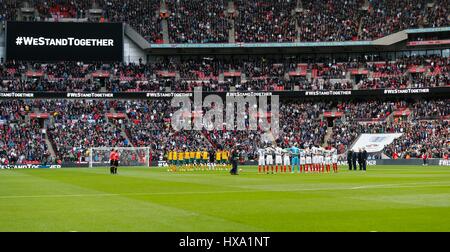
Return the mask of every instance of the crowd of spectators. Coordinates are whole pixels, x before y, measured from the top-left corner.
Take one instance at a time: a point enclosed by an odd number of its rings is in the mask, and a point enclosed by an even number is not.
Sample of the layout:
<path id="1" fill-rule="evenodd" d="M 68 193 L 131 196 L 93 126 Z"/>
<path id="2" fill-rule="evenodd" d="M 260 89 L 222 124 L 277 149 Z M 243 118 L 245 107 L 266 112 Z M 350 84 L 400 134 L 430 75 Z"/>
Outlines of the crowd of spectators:
<path id="1" fill-rule="evenodd" d="M 40 163 L 44 163 L 51 162 L 51 157 L 45 142 L 45 136 L 38 121 L 28 118 L 26 118 L 27 114 L 33 111 L 33 103 L 21 100 L 13 100 L 9 101 L 1 101 L 0 124 L 0 164 L 21 164 L 37 162 Z"/>
<path id="2" fill-rule="evenodd" d="M 401 76 L 396 76 L 392 77 L 387 77 L 375 78 L 371 79 L 365 78 L 361 79 L 356 85 L 357 89 L 380 89 L 382 88 L 387 89 L 391 88 L 396 89 L 401 89 L 405 88 L 410 87 L 409 78 Z"/>
<path id="3" fill-rule="evenodd" d="M 343 116 L 335 121 L 332 136 L 327 143 L 338 148 L 339 153 L 344 153 L 347 148 L 352 144 L 361 133 L 403 133 L 403 135 L 385 148 L 385 153 L 392 158 L 395 151 L 397 157 L 404 158 L 419 157 L 422 152 L 433 153 L 432 156 L 442 158 L 444 154 L 448 154 L 450 145 L 448 117 L 450 114 L 450 110 L 447 99 L 443 100 L 435 100 L 425 101 L 421 100 L 412 102 L 401 101 L 393 102 L 385 102 L 375 101 L 352 104 L 339 104 L 337 108 L 343 112 Z M 395 111 L 404 111 L 409 109 L 412 113 L 407 113 L 403 116 L 395 117 L 391 114 Z"/>
<path id="4" fill-rule="evenodd" d="M 428 70 L 428 74 L 419 74 L 421 73 L 412 74 L 412 82 L 411 86 L 416 88 L 429 87 L 440 87 L 449 85 L 450 81 L 450 57 L 441 57 L 434 56 L 430 57 L 417 57 L 417 62 L 415 62 L 415 66 L 425 66 Z"/>
<path id="5" fill-rule="evenodd" d="M 0 23 L 4 23 L 6 21 L 15 20 L 16 20 L 17 16 L 16 10 L 20 5 L 21 2 L 19 1 L 9 1 L 3 0 L 1 1 L 0 2 Z M 3 30 L 5 28 L 4 24 L 2 26 Z"/>
<path id="6" fill-rule="evenodd" d="M 395 102 L 389 101 L 385 102 L 375 101 L 366 101 L 368 102 L 348 103 L 343 102 L 337 105 L 338 111 L 342 111 L 346 116 L 352 117 L 352 120 L 371 120 L 375 119 L 380 120 L 384 119 L 390 115 L 391 115 L 393 111 L 406 107 L 405 102 Z"/>
<path id="7" fill-rule="evenodd" d="M 360 89 L 444 87 L 450 85 L 450 61 L 448 57 L 424 56 L 403 57 L 395 61 L 377 62 L 354 61 L 335 63 L 306 63 L 286 58 L 279 58 L 255 57 L 229 58 L 210 57 L 182 58 L 170 57 L 160 58 L 148 63 L 89 63 L 91 64 L 65 62 L 42 64 L 31 62 L 8 61 L 0 64 L 0 91 L 111 91 L 115 92 L 150 91 L 160 92 L 179 91 L 192 91 L 194 87 L 202 86 L 204 91 L 255 91 L 259 90 L 272 91 L 295 90 L 296 86 L 301 90 L 341 90 Z M 360 74 L 357 79 L 355 74 Z"/>
<path id="8" fill-rule="evenodd" d="M 51 0 L 53 1 L 43 0 L 28 0 L 29 5 L 35 7 L 39 14 L 40 20 L 46 20 L 51 18 L 57 20 L 61 18 L 87 18 L 87 11 L 91 6 L 91 1 L 85 0 L 77 1 Z"/>
<path id="9" fill-rule="evenodd" d="M 359 0 L 340 0 L 336 1 L 320 0 L 302 0 L 302 10 L 299 14 L 298 18 L 299 36 L 299 40 L 303 42 L 314 42 L 343 41 L 358 40 L 358 33 L 359 23 L 363 14 L 360 8 L 363 1 Z"/>
<path id="10" fill-rule="evenodd" d="M 415 118 L 420 119 L 444 119 L 446 115 L 447 116 L 450 115 L 450 104 L 447 100 L 444 100 L 440 101 L 423 101 L 420 103 L 414 103 L 412 106 L 412 111 L 414 111 L 414 114 Z"/>
<path id="11" fill-rule="evenodd" d="M 279 0 L 275 1 L 261 0 L 242 1 L 238 0 L 233 1 L 235 12 L 227 15 L 228 1 L 222 0 L 216 0 L 205 2 L 197 1 L 168 0 L 166 3 L 169 14 L 168 21 L 168 30 L 171 43 L 227 43 L 231 26 L 234 20 L 235 38 L 236 42 L 288 42 L 301 41 L 310 42 L 333 41 L 368 40 L 379 38 L 404 29 L 422 27 L 435 27 L 448 26 L 450 22 L 448 15 L 448 0 L 435 1 L 431 7 L 428 6 L 429 0 L 411 1 L 370 0 L 368 7 L 363 0 L 340 0 L 334 1 L 318 0 L 302 0 L 298 6 L 296 0 Z M 161 17 L 157 15 L 142 15 L 142 13 L 154 13 L 159 7 L 159 1 L 145 1 L 143 8 L 138 4 L 130 4 L 125 7 L 112 1 L 104 0 L 106 4 L 100 5 L 104 7 L 107 13 L 114 12 L 112 20 L 129 22 L 151 42 L 161 39 Z M 147 25 L 155 22 L 155 26 Z"/>
<path id="12" fill-rule="evenodd" d="M 399 158 L 416 158 L 424 151 L 432 153 L 433 157 L 441 157 L 449 151 L 449 130 L 450 110 L 448 99 L 441 100 L 393 101 L 345 101 L 313 102 L 289 100 L 282 101 L 279 108 L 279 133 L 278 138 L 260 128 L 250 128 L 249 114 L 250 110 L 248 106 L 242 111 L 235 111 L 236 128 L 238 121 L 237 113 L 244 113 L 244 130 L 225 127 L 208 131 L 204 128 L 200 130 L 174 130 L 172 123 L 173 115 L 180 108 L 172 107 L 169 100 L 128 100 L 124 101 L 104 100 L 36 100 L 1 101 L 2 110 L 0 116 L 0 159 L 15 163 L 64 161 L 69 162 L 87 161 L 89 147 L 150 147 L 153 156 L 161 156 L 171 149 L 183 150 L 220 148 L 227 149 L 240 144 L 250 158 L 255 158 L 259 147 L 275 142 L 284 147 L 297 143 L 301 146 L 335 146 L 342 155 L 361 133 L 404 133 L 401 137 L 385 148 L 385 154 L 392 158 L 394 151 Z M 332 127 L 324 112 L 342 112 L 334 121 Z M 33 119 L 29 117 L 31 112 L 48 113 L 49 119 Z M 45 139 L 44 127 L 56 156 L 52 158 Z M 258 113 L 258 121 L 270 119 L 272 110 L 268 109 L 267 114 Z M 397 111 L 410 111 L 401 116 L 392 114 Z M 121 117 L 110 118 L 106 113 L 115 113 Z M 184 121 L 194 114 L 187 113 Z"/>
<path id="13" fill-rule="evenodd" d="M 226 4 L 229 2 L 225 0 L 212 0 L 208 1 L 192 0 L 168 0 L 166 3 L 170 12 L 170 15 L 168 19 L 168 29 L 171 43 L 228 43 L 228 38 L 229 22 L 225 14 Z"/>
<path id="14" fill-rule="evenodd" d="M 430 120 L 426 121 L 414 120 L 407 123 L 401 128 L 402 136 L 394 140 L 392 143 L 385 147 L 385 153 L 391 157 L 396 156 L 399 158 L 421 158 L 423 153 L 424 154 L 433 158 L 442 158 L 445 154 L 449 155 L 450 145 L 450 125 L 448 120 Z"/>
<path id="15" fill-rule="evenodd" d="M 378 0 L 371 0 L 368 13 L 365 14 L 362 19 L 362 30 L 359 39 L 364 40 L 373 40 L 393 33 L 399 31 L 410 28 L 429 27 L 435 27 L 448 26 L 450 23 L 448 12 L 449 0 L 444 0 L 434 1 L 431 9 L 427 4 L 432 2 L 425 0 L 412 0 L 400 1 Z"/>
<path id="16" fill-rule="evenodd" d="M 103 9 L 103 16 L 106 20 L 114 22 L 124 22 L 130 25 L 148 41 L 151 43 L 161 43 L 163 38 L 160 11 L 160 0 L 130 0 L 126 1 L 116 0 L 98 0 L 99 7 Z"/>
<path id="17" fill-rule="evenodd" d="M 369 101 L 365 102 L 343 102 L 336 105 L 336 111 L 344 113 L 334 121 L 333 133 L 328 141 L 328 144 L 337 148 L 339 153 L 343 153 L 354 141 L 362 133 L 383 133 L 392 132 L 392 127 L 396 127 L 386 120 L 394 111 L 405 108 L 407 106 L 404 101 L 396 102 L 388 101 L 384 102 L 378 101 Z"/>
<path id="18" fill-rule="evenodd" d="M 152 155 L 156 156 L 160 156 L 170 149 L 174 149 L 185 150 L 201 149 L 205 148 L 210 149 L 210 144 L 204 137 L 200 131 L 183 130 L 179 131 L 174 130 L 171 125 L 172 116 L 177 108 L 171 107 L 170 100 L 151 100 L 149 101 L 123 101 L 122 105 L 123 111 L 127 115 L 126 128 L 126 132 L 129 137 L 132 144 L 137 147 L 151 147 Z"/>
<path id="19" fill-rule="evenodd" d="M 2 164 L 5 164 L 5 160 L 8 160 L 8 164 L 22 164 L 35 162 L 42 163 L 50 162 L 50 154 L 47 149 L 47 145 L 45 142 L 45 138 L 38 123 L 34 120 L 29 123 L 24 122 L 10 123 L 0 125 L 0 160 L 4 160 Z"/>
<path id="20" fill-rule="evenodd" d="M 43 102 L 42 106 L 44 111 L 51 114 L 53 121 L 48 128 L 48 134 L 59 160 L 76 162 L 77 161 L 85 161 L 86 153 L 90 147 L 98 147 L 109 146 L 126 147 L 130 146 L 128 140 L 121 134 L 122 130 L 123 120 L 108 119 L 105 113 L 109 113 L 111 108 L 117 107 L 117 101 L 79 100 L 74 101 L 70 100 L 49 100 Z"/>
<path id="21" fill-rule="evenodd" d="M 241 0 L 235 0 L 234 3 L 237 8 L 238 14 L 235 20 L 236 41 L 241 42 L 290 42 L 295 41 L 296 35 L 295 22 L 296 24 L 295 15 L 291 12 L 295 11 L 297 1 L 293 0 L 257 0 L 253 1 Z"/>

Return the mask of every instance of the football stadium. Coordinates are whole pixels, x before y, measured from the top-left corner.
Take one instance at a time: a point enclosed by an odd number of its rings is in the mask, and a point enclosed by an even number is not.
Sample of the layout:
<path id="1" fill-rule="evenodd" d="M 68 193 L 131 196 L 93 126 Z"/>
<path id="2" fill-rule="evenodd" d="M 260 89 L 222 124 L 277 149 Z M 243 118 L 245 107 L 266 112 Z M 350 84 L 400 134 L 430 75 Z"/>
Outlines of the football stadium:
<path id="1" fill-rule="evenodd" d="M 351 232 L 450 232 L 450 0 L 76 0 L 0 0 L 0 232 Z"/>

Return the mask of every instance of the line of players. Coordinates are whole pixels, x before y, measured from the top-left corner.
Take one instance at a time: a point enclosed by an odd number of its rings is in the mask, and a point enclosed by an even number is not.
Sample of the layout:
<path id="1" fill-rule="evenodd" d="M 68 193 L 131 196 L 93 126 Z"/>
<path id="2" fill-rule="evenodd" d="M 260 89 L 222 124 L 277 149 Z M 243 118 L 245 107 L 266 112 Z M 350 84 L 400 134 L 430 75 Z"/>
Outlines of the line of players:
<path id="1" fill-rule="evenodd" d="M 190 151 L 186 149 L 176 149 L 168 151 L 166 159 L 168 163 L 168 172 L 185 171 L 190 171 L 199 170 L 203 171 L 208 170 L 227 170 L 231 169 L 231 164 L 229 159 L 230 155 L 230 152 L 226 150 L 216 150 L 215 152 L 211 151 L 209 153 L 206 149 L 200 150 Z"/>
<path id="2" fill-rule="evenodd" d="M 336 148 L 327 149 L 320 147 L 313 146 L 302 149 L 298 148 L 296 143 L 295 145 L 289 148 L 284 148 L 268 145 L 264 148 L 260 148 L 258 151 L 258 173 L 269 173 L 269 167 L 271 173 L 278 172 L 289 172 L 294 173 L 297 166 L 298 173 L 318 172 L 330 172 L 332 167 L 334 172 L 338 172 L 338 156 Z"/>

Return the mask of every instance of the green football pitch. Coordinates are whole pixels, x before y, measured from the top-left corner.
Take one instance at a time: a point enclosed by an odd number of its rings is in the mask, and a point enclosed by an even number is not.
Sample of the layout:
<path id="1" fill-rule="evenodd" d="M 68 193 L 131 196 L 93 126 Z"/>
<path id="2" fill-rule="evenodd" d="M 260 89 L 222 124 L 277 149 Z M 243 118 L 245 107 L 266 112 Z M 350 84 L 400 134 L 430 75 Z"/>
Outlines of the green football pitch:
<path id="1" fill-rule="evenodd" d="M 108 168 L 28 169 L 0 170 L 0 231 L 204 231 L 450 231 L 450 167 L 422 166 L 371 166 L 367 172 L 341 170 L 338 174 L 257 174 L 257 167 L 245 167 L 239 176 L 230 176 L 226 171 L 169 173 L 163 168 L 137 168 L 119 167 L 119 175 L 110 175 Z"/>

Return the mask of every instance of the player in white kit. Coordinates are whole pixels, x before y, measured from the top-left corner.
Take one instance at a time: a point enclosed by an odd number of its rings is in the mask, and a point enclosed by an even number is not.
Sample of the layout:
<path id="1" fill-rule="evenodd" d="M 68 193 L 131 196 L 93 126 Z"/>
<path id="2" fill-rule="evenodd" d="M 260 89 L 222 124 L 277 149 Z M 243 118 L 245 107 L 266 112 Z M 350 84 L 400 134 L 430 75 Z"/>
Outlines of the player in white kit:
<path id="1" fill-rule="evenodd" d="M 312 170 L 313 172 L 317 172 L 318 170 L 319 165 L 318 160 L 318 148 L 314 146 L 311 148 L 312 158 L 312 164 L 313 168 Z"/>
<path id="2" fill-rule="evenodd" d="M 326 150 L 320 147 L 319 146 L 318 153 L 318 160 L 319 168 L 319 172 L 324 172 L 325 164 L 325 152 Z"/>
<path id="3" fill-rule="evenodd" d="M 331 152 L 330 150 L 326 150 L 324 151 L 325 155 L 325 160 L 326 170 L 329 174 L 330 171 L 331 163 Z"/>
<path id="4" fill-rule="evenodd" d="M 258 150 L 258 172 L 261 173 L 262 171 L 262 169 L 264 169 L 266 164 L 265 163 L 265 149 L 261 148 L 259 149 Z"/>
<path id="5" fill-rule="evenodd" d="M 282 148 L 277 146 L 274 151 L 275 155 L 275 165 L 276 165 L 275 169 L 276 173 L 278 173 L 278 169 L 280 166 L 280 172 L 282 172 L 282 167 L 283 163 L 282 156 L 283 149 Z"/>
<path id="6" fill-rule="evenodd" d="M 309 172 L 311 171 L 312 173 L 312 154 L 310 149 L 306 149 L 305 152 L 306 157 L 305 158 L 306 171 Z"/>
<path id="7" fill-rule="evenodd" d="M 269 165 L 272 173 L 273 173 L 273 157 L 274 149 L 270 146 L 265 149 L 266 159 L 266 171 L 268 174 L 269 170 Z"/>
<path id="8" fill-rule="evenodd" d="M 338 156 L 337 149 L 333 148 L 331 150 L 332 153 L 331 156 L 333 166 L 333 170 L 334 172 L 338 172 Z"/>
<path id="9" fill-rule="evenodd" d="M 305 173 L 306 171 L 306 151 L 305 149 L 301 149 L 300 152 L 300 170 L 302 173 L 302 169 Z"/>
<path id="10" fill-rule="evenodd" d="M 283 156 L 284 172 L 288 171 L 287 170 L 287 166 L 288 167 L 290 171 L 291 170 L 291 166 L 290 161 L 291 157 L 290 154 L 290 150 L 288 149 L 284 149 L 283 152 Z"/>

